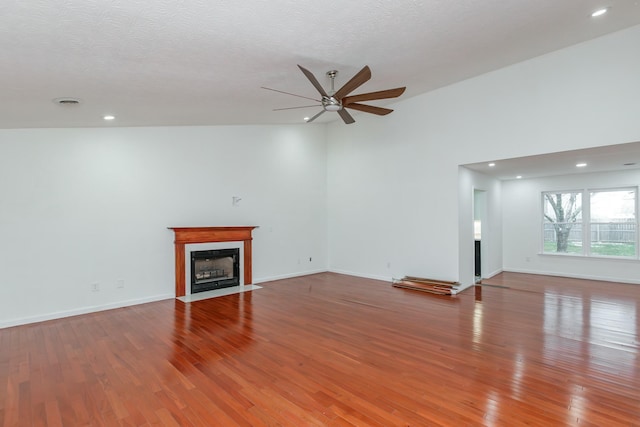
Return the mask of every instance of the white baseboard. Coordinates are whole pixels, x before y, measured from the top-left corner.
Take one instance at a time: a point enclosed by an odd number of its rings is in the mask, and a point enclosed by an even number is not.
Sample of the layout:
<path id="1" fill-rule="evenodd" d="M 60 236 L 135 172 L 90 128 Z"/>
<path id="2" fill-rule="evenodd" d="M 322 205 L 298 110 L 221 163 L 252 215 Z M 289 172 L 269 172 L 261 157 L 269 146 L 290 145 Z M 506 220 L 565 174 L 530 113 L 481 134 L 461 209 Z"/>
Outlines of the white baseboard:
<path id="1" fill-rule="evenodd" d="M 327 272 L 327 269 L 320 269 L 318 270 L 312 270 L 281 275 L 258 278 L 254 279 L 252 284 L 255 284 L 268 282 L 285 279 L 304 276 L 321 273 Z"/>
<path id="2" fill-rule="evenodd" d="M 168 299 L 172 299 L 176 296 L 172 294 L 162 294 L 155 296 L 132 300 L 122 301 L 114 303 L 102 305 L 84 307 L 76 309 L 45 314 L 36 316 L 12 319 L 4 321 L 0 321 L 0 329 L 51 320 L 91 313 L 114 309 Z"/>
<path id="3" fill-rule="evenodd" d="M 482 275 L 483 280 L 485 278 L 487 279 L 499 274 L 503 272 L 505 270 L 501 269 L 498 269 L 494 271 L 486 275 Z"/>
<path id="4" fill-rule="evenodd" d="M 471 287 L 475 285 L 474 283 L 470 283 L 472 284 L 461 285 L 455 289 L 452 290 L 452 294 L 455 295 L 456 295 Z"/>
<path id="5" fill-rule="evenodd" d="M 334 273 L 341 274 L 358 277 L 371 279 L 376 280 L 391 282 L 393 277 L 389 276 L 388 277 L 368 274 L 349 271 L 337 269 L 330 269 L 327 271 Z"/>
<path id="6" fill-rule="evenodd" d="M 331 269 L 328 271 L 335 273 L 364 278 L 383 281 L 388 282 L 392 282 L 394 277 L 387 277 L 367 274 L 359 273 L 348 271 L 336 269 Z M 451 292 L 455 295 L 475 285 L 473 283 L 469 283 L 471 284 L 461 285 Z"/>
<path id="7" fill-rule="evenodd" d="M 580 279 L 611 282 L 631 284 L 640 284 L 640 280 L 633 280 L 621 278 L 604 276 L 585 275 L 562 272 L 552 272 L 536 270 L 517 269 L 509 268 L 504 268 L 503 271 L 508 272 L 520 273 L 538 275 L 542 275 L 558 277 L 563 277 Z"/>

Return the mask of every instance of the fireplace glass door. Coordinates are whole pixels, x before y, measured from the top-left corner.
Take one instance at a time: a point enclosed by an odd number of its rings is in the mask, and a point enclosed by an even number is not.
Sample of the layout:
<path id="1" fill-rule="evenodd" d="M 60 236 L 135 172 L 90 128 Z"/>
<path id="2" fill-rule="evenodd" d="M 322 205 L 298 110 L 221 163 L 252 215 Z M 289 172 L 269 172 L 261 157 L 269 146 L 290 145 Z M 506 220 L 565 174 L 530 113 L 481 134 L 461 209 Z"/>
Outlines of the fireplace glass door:
<path id="1" fill-rule="evenodd" d="M 240 285 L 239 274 L 239 249 L 229 249 L 198 251 L 191 251 L 191 294 L 195 293 Z"/>

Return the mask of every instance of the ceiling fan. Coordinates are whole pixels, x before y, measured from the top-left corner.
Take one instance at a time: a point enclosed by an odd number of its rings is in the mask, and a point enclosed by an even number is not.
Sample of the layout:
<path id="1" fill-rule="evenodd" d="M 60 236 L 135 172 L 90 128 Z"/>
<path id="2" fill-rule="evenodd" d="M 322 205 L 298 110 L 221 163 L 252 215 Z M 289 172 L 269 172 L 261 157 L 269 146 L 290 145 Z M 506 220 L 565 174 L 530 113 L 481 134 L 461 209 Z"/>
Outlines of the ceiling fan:
<path id="1" fill-rule="evenodd" d="M 334 82 L 338 71 L 332 70 L 326 73 L 331 81 L 331 88 L 327 93 L 312 73 L 303 67 L 298 65 L 300 69 L 319 93 L 322 99 L 315 99 L 278 90 L 265 87 L 261 88 L 313 100 L 320 103 L 320 105 L 316 105 L 276 109 L 273 111 L 321 106 L 323 109 L 318 113 L 305 121 L 311 122 L 327 111 L 336 111 L 347 125 L 356 122 L 346 109 L 347 108 L 374 114 L 379 115 L 385 115 L 390 113 L 394 110 L 386 108 L 373 106 L 360 103 L 362 101 L 367 101 L 399 97 L 405 91 L 406 87 L 403 87 L 372 92 L 349 96 L 349 94 L 366 82 L 371 78 L 371 73 L 370 69 L 367 65 L 361 70 L 337 91 L 334 88 Z"/>

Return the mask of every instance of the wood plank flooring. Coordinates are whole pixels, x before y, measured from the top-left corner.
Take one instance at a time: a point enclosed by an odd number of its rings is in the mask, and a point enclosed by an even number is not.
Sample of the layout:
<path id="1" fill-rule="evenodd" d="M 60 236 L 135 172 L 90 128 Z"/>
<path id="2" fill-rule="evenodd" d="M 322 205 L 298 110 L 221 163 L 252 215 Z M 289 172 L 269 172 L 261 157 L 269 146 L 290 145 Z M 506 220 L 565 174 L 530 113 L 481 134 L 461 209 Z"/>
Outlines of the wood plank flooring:
<path id="1" fill-rule="evenodd" d="M 505 273 L 451 298 L 392 287 L 390 283 L 328 273 L 267 283 L 258 291 L 189 303 L 171 300 L 0 330 L 0 427 L 27 426 L 498 426 L 640 426 L 640 286 Z"/>

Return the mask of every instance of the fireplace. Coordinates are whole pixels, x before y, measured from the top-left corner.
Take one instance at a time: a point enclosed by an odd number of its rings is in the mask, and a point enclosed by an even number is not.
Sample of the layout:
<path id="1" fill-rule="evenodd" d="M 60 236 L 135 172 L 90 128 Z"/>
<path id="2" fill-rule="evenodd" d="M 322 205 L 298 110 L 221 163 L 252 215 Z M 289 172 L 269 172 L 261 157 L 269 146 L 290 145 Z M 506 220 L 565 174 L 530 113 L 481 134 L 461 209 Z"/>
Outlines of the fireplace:
<path id="1" fill-rule="evenodd" d="M 186 295 L 186 288 L 191 275 L 186 272 L 186 264 L 190 254 L 186 249 L 186 245 L 199 244 L 217 242 L 237 242 L 242 245 L 243 250 L 242 263 L 243 273 L 241 286 L 252 284 L 252 230 L 258 226 L 233 226 L 229 227 L 169 227 L 174 233 L 175 237 L 174 244 L 175 266 L 175 293 L 176 297 L 182 297 Z"/>
<path id="2" fill-rule="evenodd" d="M 240 252 L 238 248 L 224 249 L 195 251 L 191 251 L 191 294 L 212 290 L 236 286 L 240 286 Z"/>

